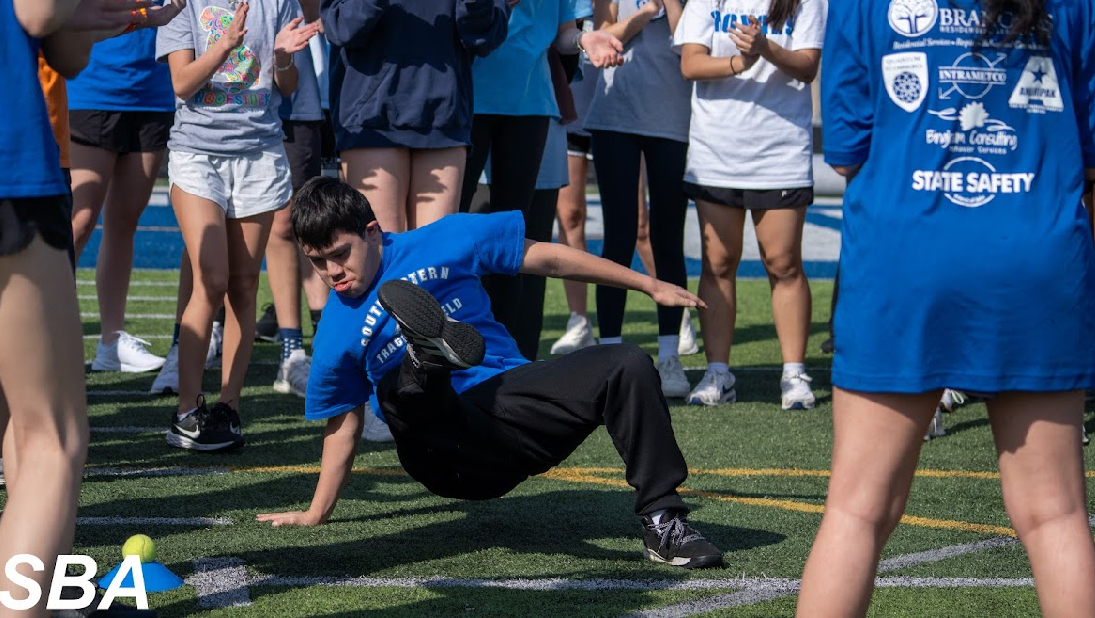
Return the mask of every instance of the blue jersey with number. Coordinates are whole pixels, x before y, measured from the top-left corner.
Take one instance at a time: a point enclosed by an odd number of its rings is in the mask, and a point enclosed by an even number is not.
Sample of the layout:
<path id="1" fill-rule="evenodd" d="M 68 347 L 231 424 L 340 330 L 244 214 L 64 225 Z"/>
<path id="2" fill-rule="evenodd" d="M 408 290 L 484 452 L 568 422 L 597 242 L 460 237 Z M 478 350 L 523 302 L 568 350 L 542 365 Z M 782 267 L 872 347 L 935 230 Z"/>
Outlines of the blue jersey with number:
<path id="1" fill-rule="evenodd" d="M 845 194 L 839 294 L 834 323 L 836 347 L 832 383 L 844 388 L 870 392 L 920 392 L 945 386 L 990 392 L 1067 390 L 1095 386 L 1095 250 L 1082 201 L 1084 167 L 1095 167 L 1095 4 L 1092 0 L 1047 0 L 1054 35 L 1045 46 L 1027 38 L 1007 43 L 999 30 L 978 43 L 985 17 L 979 3 L 967 0 L 830 1 L 829 30 L 824 48 L 822 93 L 825 157 L 832 165 L 863 165 Z"/>
<path id="2" fill-rule="evenodd" d="M 381 264 L 370 288 L 359 298 L 345 298 L 332 291 L 323 311 L 321 328 L 314 339 L 311 370 L 306 393 L 305 418 L 322 419 L 337 416 L 367 402 L 381 378 L 400 364 L 405 352 L 405 340 L 396 332 L 397 324 L 379 304 L 376 293 L 381 283 L 394 279 L 404 279 L 429 291 L 453 319 L 473 325 L 484 338 L 487 350 L 483 363 L 476 367 L 453 372 L 451 382 L 455 391 L 461 392 L 501 372 L 527 363 L 507 330 L 492 317 L 489 297 L 479 281 L 482 274 L 517 274 L 523 261 L 525 234 L 523 215 L 518 210 L 489 214 L 454 214 L 419 229 L 399 234 L 384 234 Z"/>

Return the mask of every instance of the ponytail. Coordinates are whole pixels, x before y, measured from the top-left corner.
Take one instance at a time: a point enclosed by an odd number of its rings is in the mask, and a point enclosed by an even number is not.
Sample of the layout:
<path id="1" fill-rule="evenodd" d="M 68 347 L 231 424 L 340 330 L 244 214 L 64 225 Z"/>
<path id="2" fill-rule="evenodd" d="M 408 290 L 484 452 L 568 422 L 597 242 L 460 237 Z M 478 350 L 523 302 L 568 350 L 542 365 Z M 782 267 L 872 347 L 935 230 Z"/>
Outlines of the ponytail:
<path id="1" fill-rule="evenodd" d="M 767 24 L 773 32 L 781 30 L 787 21 L 791 20 L 798 9 L 801 0 L 771 0 L 767 17 Z"/>
<path id="2" fill-rule="evenodd" d="M 1010 27 L 1005 38 L 1005 43 L 1020 39 L 1028 39 L 1044 45 L 1049 42 L 1052 23 L 1045 9 L 1046 0 L 980 0 L 983 10 L 983 22 L 984 30 L 980 39 L 991 38 L 994 33 L 1010 19 Z M 774 0 L 774 4 L 780 0 Z"/>

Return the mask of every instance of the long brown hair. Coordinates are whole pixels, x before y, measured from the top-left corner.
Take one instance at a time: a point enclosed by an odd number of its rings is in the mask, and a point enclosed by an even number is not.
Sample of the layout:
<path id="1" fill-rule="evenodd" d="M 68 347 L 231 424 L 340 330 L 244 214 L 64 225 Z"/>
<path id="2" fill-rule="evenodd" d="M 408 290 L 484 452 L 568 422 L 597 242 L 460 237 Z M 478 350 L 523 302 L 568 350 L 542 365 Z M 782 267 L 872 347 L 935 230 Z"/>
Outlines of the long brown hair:
<path id="1" fill-rule="evenodd" d="M 1010 15 L 1011 21 L 1005 40 L 1009 42 L 1026 37 L 1043 45 L 1049 42 L 1052 23 L 1045 9 L 1046 0 L 981 0 L 984 31 L 980 38 L 985 39 L 992 37 L 999 27 L 1005 25 L 1005 17 Z"/>
<path id="2" fill-rule="evenodd" d="M 787 21 L 793 17 L 799 6 L 801 0 L 771 0 L 767 17 L 767 23 L 771 31 L 777 31 L 781 29 Z"/>

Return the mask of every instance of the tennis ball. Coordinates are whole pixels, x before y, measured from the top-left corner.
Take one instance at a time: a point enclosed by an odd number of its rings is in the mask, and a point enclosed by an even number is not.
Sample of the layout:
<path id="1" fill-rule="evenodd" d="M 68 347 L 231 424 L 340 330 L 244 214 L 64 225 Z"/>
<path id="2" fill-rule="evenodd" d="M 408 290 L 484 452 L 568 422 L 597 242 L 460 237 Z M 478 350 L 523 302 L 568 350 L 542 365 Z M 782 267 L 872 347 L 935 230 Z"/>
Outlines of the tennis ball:
<path id="1" fill-rule="evenodd" d="M 148 536 L 144 534 L 136 534 L 127 539 L 122 548 L 122 552 L 123 558 L 130 555 L 136 555 L 140 557 L 142 563 L 149 563 L 155 561 L 155 545 L 152 539 Z"/>

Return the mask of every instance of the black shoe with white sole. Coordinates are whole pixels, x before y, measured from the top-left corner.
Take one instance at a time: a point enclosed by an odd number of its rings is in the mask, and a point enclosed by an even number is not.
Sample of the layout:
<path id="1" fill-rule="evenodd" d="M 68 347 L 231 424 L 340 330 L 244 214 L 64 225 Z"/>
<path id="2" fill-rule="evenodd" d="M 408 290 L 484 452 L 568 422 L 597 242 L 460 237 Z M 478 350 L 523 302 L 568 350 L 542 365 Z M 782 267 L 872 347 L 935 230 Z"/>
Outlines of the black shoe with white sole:
<path id="1" fill-rule="evenodd" d="M 651 561 L 665 563 L 690 569 L 721 566 L 723 562 L 723 552 L 709 542 L 698 532 L 690 526 L 683 513 L 670 513 L 659 523 L 654 523 L 653 518 L 643 516 L 643 535 L 646 557 Z"/>
<path id="2" fill-rule="evenodd" d="M 427 369 L 464 369 L 481 364 L 485 353 L 485 342 L 479 332 L 471 325 L 455 321 L 447 317 L 439 303 L 428 291 L 403 280 L 391 280 L 382 284 L 378 291 L 378 301 L 398 323 L 408 346 L 408 353 L 416 367 Z"/>
<path id="3" fill-rule="evenodd" d="M 229 429 L 232 433 L 242 437 L 242 424 L 238 412 L 229 405 L 222 402 L 216 402 L 210 410 L 213 415 L 221 415 L 227 421 Z"/>
<path id="4" fill-rule="evenodd" d="M 181 419 L 173 412 L 171 426 L 166 435 L 166 442 L 174 447 L 200 451 L 211 452 L 232 450 L 243 446 L 244 442 L 243 436 L 233 431 L 229 415 L 218 409 L 210 410 L 205 404 L 204 397 L 199 396 L 197 409 Z"/>

